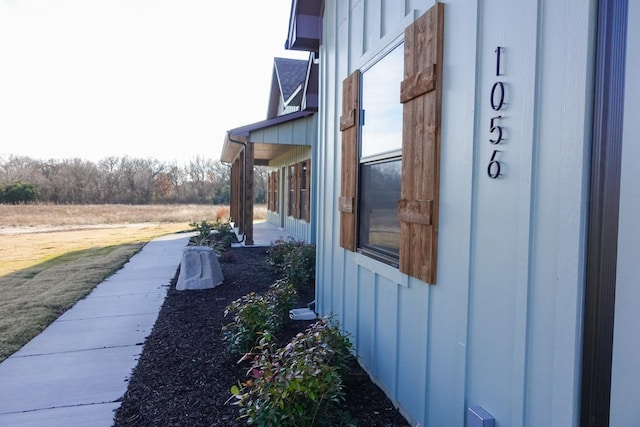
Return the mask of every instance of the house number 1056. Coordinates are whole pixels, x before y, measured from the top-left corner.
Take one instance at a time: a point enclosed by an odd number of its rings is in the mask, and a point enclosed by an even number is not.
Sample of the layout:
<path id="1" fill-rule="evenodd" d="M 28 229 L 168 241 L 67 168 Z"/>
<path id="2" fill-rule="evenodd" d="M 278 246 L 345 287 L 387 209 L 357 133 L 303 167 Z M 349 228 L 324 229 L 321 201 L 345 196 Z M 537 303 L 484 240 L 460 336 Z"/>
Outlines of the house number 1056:
<path id="1" fill-rule="evenodd" d="M 498 112 L 502 111 L 505 105 L 505 88 L 504 83 L 500 81 L 496 81 L 491 88 L 490 97 L 490 104 L 493 111 Z M 502 143 L 503 139 L 503 131 L 504 127 L 501 125 L 503 117 L 500 115 L 494 115 L 490 120 L 490 136 L 489 141 L 492 145 L 496 146 Z M 490 178 L 495 179 L 501 175 L 501 163 L 499 159 L 499 154 L 501 151 L 494 147 L 491 157 L 487 166 L 487 173 Z M 497 47 L 495 51 L 496 55 L 496 77 L 500 77 L 501 73 L 501 47 Z"/>

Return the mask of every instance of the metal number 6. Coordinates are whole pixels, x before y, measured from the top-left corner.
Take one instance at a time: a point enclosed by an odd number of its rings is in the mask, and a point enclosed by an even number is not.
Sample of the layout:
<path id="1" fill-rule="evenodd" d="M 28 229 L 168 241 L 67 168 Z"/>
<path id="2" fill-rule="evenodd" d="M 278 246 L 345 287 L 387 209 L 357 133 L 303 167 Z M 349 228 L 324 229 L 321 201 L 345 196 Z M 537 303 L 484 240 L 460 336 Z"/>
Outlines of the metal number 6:
<path id="1" fill-rule="evenodd" d="M 501 174 L 501 166 L 500 162 L 496 159 L 496 155 L 501 151 L 497 150 L 494 150 L 487 168 L 487 173 L 490 178 L 494 179 L 498 178 Z"/>

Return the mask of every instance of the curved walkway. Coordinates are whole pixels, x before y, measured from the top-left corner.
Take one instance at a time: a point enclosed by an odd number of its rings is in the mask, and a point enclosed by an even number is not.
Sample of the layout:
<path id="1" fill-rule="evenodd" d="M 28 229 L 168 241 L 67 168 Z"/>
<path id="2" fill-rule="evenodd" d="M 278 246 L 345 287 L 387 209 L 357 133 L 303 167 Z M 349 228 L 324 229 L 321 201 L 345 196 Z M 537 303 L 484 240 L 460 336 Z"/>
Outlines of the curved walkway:
<path id="1" fill-rule="evenodd" d="M 144 341 L 152 329 L 164 300 L 170 282 L 180 263 L 183 250 L 191 234 L 177 234 L 159 238 L 150 242 L 121 269 L 101 283 L 85 298 L 79 301 L 39 335 L 0 364 L 0 426 L 113 426 L 114 410 L 120 406 L 118 400 L 126 393 L 128 379 L 142 351 Z"/>

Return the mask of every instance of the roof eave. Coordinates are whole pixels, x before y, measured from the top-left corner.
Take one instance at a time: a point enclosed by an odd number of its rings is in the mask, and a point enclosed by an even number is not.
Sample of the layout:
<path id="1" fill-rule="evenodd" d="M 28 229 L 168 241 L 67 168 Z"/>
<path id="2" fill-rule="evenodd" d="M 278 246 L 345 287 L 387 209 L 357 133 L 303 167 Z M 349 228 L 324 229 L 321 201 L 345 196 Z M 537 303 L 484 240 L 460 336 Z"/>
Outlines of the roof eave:
<path id="1" fill-rule="evenodd" d="M 288 37 L 285 44 L 285 48 L 289 50 L 296 50 L 318 52 L 321 43 L 322 33 L 322 17 L 323 1 L 313 0 L 292 0 L 292 4 L 288 30 Z"/>

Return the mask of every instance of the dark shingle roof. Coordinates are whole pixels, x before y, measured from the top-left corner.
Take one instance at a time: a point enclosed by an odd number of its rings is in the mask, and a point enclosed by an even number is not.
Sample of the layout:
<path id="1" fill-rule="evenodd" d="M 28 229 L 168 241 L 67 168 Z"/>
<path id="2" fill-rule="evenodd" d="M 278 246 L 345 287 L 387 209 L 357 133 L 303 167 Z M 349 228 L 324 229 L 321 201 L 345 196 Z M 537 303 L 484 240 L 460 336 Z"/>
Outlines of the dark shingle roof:
<path id="1" fill-rule="evenodd" d="M 274 63 L 279 82 L 283 99 L 288 99 L 299 85 L 303 83 L 306 77 L 308 61 L 306 60 L 301 60 L 285 58 L 275 58 Z"/>

